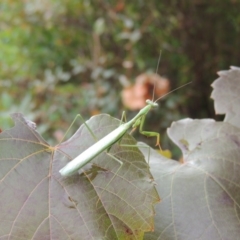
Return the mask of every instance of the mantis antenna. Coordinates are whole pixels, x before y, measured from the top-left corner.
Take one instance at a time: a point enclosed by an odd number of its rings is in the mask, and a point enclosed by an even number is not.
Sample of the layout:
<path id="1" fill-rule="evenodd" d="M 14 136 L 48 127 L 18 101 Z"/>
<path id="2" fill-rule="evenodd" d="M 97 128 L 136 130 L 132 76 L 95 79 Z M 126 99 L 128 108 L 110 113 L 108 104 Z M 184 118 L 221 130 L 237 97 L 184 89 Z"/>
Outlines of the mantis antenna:
<path id="1" fill-rule="evenodd" d="M 157 67 L 155 73 L 157 74 L 160 62 L 162 53 L 162 50 L 160 50 L 160 52 L 158 60 Z M 156 85 L 154 82 L 153 94 L 152 99 L 152 103 L 154 101 L 154 97 Z"/>
<path id="2" fill-rule="evenodd" d="M 181 86 L 176 88 L 173 90 L 172 90 L 169 92 L 163 95 L 154 101 L 154 97 L 156 86 L 155 82 L 154 84 L 153 93 L 152 102 L 156 103 L 157 101 L 163 98 L 173 92 L 183 87 L 184 87 L 189 84 L 193 82 L 189 82 Z M 162 50 L 160 50 L 158 61 L 157 66 L 155 73 L 157 74 L 159 67 L 161 59 L 162 54 Z"/>
<path id="3" fill-rule="evenodd" d="M 176 88 L 173 90 L 172 90 L 169 92 L 163 95 L 154 101 L 155 103 L 161 99 L 165 97 L 171 93 L 174 92 L 179 89 L 186 86 L 187 85 L 192 83 L 193 82 L 189 82 L 181 86 Z"/>

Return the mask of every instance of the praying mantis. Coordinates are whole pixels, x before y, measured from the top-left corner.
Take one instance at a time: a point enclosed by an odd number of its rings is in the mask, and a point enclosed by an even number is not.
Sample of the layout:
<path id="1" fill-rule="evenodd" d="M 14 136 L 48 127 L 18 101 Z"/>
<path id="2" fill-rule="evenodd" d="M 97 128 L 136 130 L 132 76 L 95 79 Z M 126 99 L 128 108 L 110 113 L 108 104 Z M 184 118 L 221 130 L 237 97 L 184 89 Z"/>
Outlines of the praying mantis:
<path id="1" fill-rule="evenodd" d="M 123 112 L 120 126 L 111 132 L 91 146 L 79 155 L 74 159 L 68 163 L 58 172 L 64 177 L 70 176 L 77 172 L 80 169 L 93 160 L 93 159 L 106 150 L 108 152 L 114 144 L 121 141 L 122 137 L 126 134 L 128 130 L 132 128 L 134 129 L 139 127 L 139 132 L 144 135 L 148 137 L 156 137 L 156 146 L 160 146 L 160 134 L 155 132 L 144 131 L 143 128 L 146 116 L 151 109 L 159 108 L 158 107 L 157 101 L 169 94 L 191 83 L 191 82 L 183 85 L 171 91 L 154 101 L 152 100 L 146 100 L 146 106 L 139 111 L 137 115 L 127 122 L 123 123 L 122 122 L 123 117 L 125 117 L 125 112 Z M 118 159 L 112 155 L 111 155 L 113 159 L 117 161 L 120 165 L 119 170 L 123 163 Z M 84 123 L 90 133 L 94 136 L 94 135 L 88 125 Z M 80 116 L 82 119 L 81 115 Z"/>

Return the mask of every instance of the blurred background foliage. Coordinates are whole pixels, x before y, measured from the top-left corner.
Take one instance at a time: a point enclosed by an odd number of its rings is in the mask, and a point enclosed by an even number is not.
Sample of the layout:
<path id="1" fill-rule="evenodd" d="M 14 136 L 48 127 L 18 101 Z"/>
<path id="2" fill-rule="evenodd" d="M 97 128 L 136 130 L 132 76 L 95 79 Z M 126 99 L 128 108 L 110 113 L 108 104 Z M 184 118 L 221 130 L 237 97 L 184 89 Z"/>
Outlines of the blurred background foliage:
<path id="1" fill-rule="evenodd" d="M 137 76 L 143 73 L 156 72 L 160 49 L 162 53 L 158 73 L 167 78 L 172 89 L 190 81 L 193 83 L 161 100 L 159 111 L 151 112 L 147 119 L 146 130 L 161 132 L 163 148 L 171 148 L 170 144 L 165 135 L 166 128 L 174 121 L 184 117 L 201 118 L 215 118 L 213 103 L 210 99 L 211 88 L 210 84 L 217 78 L 216 71 L 228 69 L 230 65 L 239 66 L 240 32 L 240 0 L 188 0 L 184 1 L 170 0 L 135 1 L 117 0 L 26 0 L 22 1 L 2 0 L 0 6 L 0 128 L 4 129 L 10 126 L 9 114 L 13 112 L 21 112 L 32 121 L 37 122 L 38 130 L 46 139 L 56 143 L 61 137 L 77 114 L 81 113 L 86 120 L 93 114 L 105 113 L 120 118 L 122 111 L 126 108 L 121 101 L 121 93 L 123 89 L 134 83 Z M 136 114 L 138 110 L 126 112 L 129 119 Z M 78 128 L 80 121 L 73 125 Z"/>

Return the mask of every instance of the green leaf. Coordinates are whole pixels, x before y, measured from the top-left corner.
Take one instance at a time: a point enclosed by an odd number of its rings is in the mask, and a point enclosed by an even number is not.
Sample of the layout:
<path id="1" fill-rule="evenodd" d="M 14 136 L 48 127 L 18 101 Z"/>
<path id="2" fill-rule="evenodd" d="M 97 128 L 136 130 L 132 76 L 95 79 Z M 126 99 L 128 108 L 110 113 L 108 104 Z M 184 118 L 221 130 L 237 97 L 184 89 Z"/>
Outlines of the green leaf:
<path id="1" fill-rule="evenodd" d="M 150 163 L 151 171 L 157 184 L 158 191 L 161 197 L 161 203 L 156 206 L 155 229 L 154 233 L 146 233 L 145 239 L 183 240 L 206 239 L 216 240 L 223 239 L 238 239 L 240 235 L 240 224 L 239 220 L 240 212 L 240 188 L 239 184 L 240 180 L 240 130 L 228 123 L 216 122 L 212 120 L 197 120 L 185 119 L 172 124 L 168 132 L 172 140 L 182 149 L 184 161 L 183 163 L 167 159 L 160 155 L 152 151 Z M 182 143 L 182 139 L 189 143 L 188 150 Z"/>
<path id="2" fill-rule="evenodd" d="M 94 143 L 94 139 L 83 125 L 69 140 L 54 147 L 49 146 L 47 142 L 37 133 L 35 124 L 24 118 L 22 114 L 13 114 L 15 125 L 12 129 L 4 131 L 0 135 L 0 207 L 1 211 L 0 218 L 0 238 L 5 238 L 17 240 L 40 239 L 77 239 L 142 239 L 144 232 L 153 230 L 153 217 L 154 213 L 153 206 L 159 199 L 148 165 L 136 147 L 122 147 L 116 144 L 110 149 L 110 153 L 119 158 L 123 163 L 122 167 L 118 172 L 119 164 L 110 157 L 107 153 L 103 153 L 76 175 L 66 178 L 61 177 L 59 170 L 68 162 Z M 119 125 L 119 121 L 106 115 L 97 115 L 87 122 L 98 138 L 102 137 Z M 120 143 L 127 144 L 136 144 L 131 136 L 127 135 Z"/>

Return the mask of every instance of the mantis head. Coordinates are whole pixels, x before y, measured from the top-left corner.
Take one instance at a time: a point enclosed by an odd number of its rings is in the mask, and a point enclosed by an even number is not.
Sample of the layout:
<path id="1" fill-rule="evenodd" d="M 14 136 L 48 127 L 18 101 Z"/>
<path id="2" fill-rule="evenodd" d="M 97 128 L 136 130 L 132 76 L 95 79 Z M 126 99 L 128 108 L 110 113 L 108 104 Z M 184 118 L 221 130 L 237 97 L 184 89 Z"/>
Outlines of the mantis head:
<path id="1" fill-rule="evenodd" d="M 146 104 L 150 105 L 152 108 L 157 108 L 158 106 L 158 104 L 157 103 L 152 101 L 148 99 L 146 100 Z"/>

